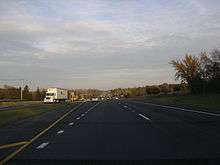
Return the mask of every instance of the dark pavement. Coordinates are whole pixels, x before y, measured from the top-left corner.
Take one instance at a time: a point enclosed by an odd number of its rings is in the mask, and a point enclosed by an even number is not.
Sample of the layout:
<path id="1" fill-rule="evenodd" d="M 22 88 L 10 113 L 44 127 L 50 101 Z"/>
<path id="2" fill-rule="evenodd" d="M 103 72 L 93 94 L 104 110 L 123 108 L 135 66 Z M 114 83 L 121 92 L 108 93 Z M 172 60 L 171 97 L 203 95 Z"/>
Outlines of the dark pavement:
<path id="1" fill-rule="evenodd" d="M 167 160 L 180 161 L 191 160 L 201 162 L 207 162 L 215 163 L 219 162 L 220 156 L 220 116 L 213 114 L 206 114 L 190 111 L 187 112 L 166 107 L 162 107 L 129 101 L 104 101 L 102 102 L 88 102 L 83 104 L 78 110 L 74 111 L 47 132 L 15 156 L 9 163 L 18 163 L 22 164 L 28 161 L 28 163 L 35 163 L 40 161 L 40 164 L 50 161 L 54 163 L 61 164 L 66 161 L 81 160 L 152 160 Z"/>

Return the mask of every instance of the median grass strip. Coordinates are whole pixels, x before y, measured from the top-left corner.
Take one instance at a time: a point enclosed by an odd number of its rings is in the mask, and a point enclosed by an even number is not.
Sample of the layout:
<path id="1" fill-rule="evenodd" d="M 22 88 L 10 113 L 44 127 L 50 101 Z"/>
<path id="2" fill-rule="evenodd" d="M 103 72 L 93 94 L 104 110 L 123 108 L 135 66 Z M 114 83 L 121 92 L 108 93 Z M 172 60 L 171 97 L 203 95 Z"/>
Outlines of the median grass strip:
<path id="1" fill-rule="evenodd" d="M 160 104 L 167 105 L 179 106 L 196 108 L 211 109 L 219 109 L 220 111 L 220 94 L 204 94 L 202 95 L 188 95 L 164 96 L 147 96 L 144 100 L 144 101 L 154 103 Z"/>
<path id="2" fill-rule="evenodd" d="M 33 107 L 19 108 L 15 110 L 1 110 L 0 113 L 0 126 L 6 125 L 6 124 L 15 122 L 16 121 L 21 120 L 25 118 L 31 117 L 36 115 L 40 115 L 41 114 L 49 111 L 52 110 L 59 108 L 61 108 L 65 106 L 65 104 L 47 104 L 49 105 L 44 105 L 37 107 Z"/>
<path id="3" fill-rule="evenodd" d="M 131 100 L 141 101 L 149 103 L 159 104 L 164 105 L 173 106 L 185 108 L 191 108 L 199 110 L 204 110 L 202 109 L 209 110 L 213 110 L 217 112 L 219 111 L 220 113 L 220 94 L 202 94 L 198 95 L 182 94 L 183 95 L 180 94 L 176 95 L 155 95 L 143 97 L 132 98 Z"/>
<path id="4" fill-rule="evenodd" d="M 10 106 L 25 105 L 36 104 L 40 104 L 43 102 L 41 101 L 0 101 L 0 106 Z"/>

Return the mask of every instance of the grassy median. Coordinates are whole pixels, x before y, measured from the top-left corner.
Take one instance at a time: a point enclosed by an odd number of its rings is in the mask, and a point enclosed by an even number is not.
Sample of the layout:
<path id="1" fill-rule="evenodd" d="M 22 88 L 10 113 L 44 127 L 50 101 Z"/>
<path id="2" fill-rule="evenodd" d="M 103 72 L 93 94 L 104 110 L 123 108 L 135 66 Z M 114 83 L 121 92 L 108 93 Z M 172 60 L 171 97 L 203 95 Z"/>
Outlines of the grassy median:
<path id="1" fill-rule="evenodd" d="M 220 94 L 205 94 L 201 95 L 180 95 L 162 96 L 148 96 L 142 100 L 145 100 L 143 101 L 154 103 L 166 105 L 180 106 L 185 107 L 199 108 L 210 109 L 219 109 L 220 111 Z"/>
<path id="2" fill-rule="evenodd" d="M 0 110 L 0 126 L 2 126 L 20 120 L 37 115 L 39 115 L 46 112 L 59 108 L 61 108 L 65 106 L 65 104 L 47 104 L 45 105 L 41 105 L 38 107 L 39 106 L 30 107 L 26 107 L 13 109 L 7 110 Z"/>
<path id="3" fill-rule="evenodd" d="M 2 101 L 1 103 L 0 101 L 0 106 L 12 106 L 23 105 L 38 104 L 43 102 L 41 101 L 14 101 L 16 102 L 10 101 Z"/>

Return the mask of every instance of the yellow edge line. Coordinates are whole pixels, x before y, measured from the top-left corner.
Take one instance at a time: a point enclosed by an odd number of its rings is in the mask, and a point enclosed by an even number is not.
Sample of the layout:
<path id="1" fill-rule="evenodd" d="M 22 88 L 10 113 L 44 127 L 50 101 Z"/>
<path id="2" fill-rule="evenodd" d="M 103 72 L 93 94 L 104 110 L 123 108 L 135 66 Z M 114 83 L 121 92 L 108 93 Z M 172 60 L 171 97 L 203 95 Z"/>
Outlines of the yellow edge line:
<path id="1" fill-rule="evenodd" d="M 42 135 L 45 133 L 54 126 L 68 115 L 81 106 L 84 102 L 83 102 L 77 106 L 70 111 L 65 114 L 50 125 L 45 129 L 35 136 L 29 141 L 18 149 L 7 156 L 7 157 L 0 161 L 0 165 L 3 165 L 4 164 L 15 156 L 25 148 L 35 141 L 37 139 Z"/>
<path id="2" fill-rule="evenodd" d="M 3 145 L 0 146 L 0 149 L 3 149 L 13 147 L 19 146 L 25 144 L 29 142 L 27 141 L 21 141 L 23 142 L 18 142 L 9 144 Z"/>

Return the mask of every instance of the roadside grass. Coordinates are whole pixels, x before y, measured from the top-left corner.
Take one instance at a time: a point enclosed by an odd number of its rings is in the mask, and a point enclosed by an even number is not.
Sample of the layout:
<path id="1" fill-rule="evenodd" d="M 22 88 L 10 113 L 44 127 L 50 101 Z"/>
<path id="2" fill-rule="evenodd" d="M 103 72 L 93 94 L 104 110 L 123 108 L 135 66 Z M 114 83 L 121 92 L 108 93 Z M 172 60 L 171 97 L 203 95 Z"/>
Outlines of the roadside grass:
<path id="1" fill-rule="evenodd" d="M 220 112 L 220 94 L 204 94 L 202 95 L 182 95 L 160 96 L 146 96 L 144 99 L 144 101 L 154 103 L 165 105 L 170 105 L 184 107 L 200 108 L 205 109 L 219 109 Z"/>
<path id="2" fill-rule="evenodd" d="M 55 109 L 64 107 L 67 104 L 47 104 L 39 107 L 35 107 L 19 108 L 15 110 L 0 110 L 0 126 L 1 126 L 15 122 L 26 118 L 35 116 Z"/>
<path id="3" fill-rule="evenodd" d="M 11 101 L 6 102 L 8 101 L 3 102 L 5 101 L 1 102 L 0 101 L 0 106 L 11 106 L 24 105 L 35 104 L 44 103 L 41 101 L 13 101 L 15 102 Z"/>

